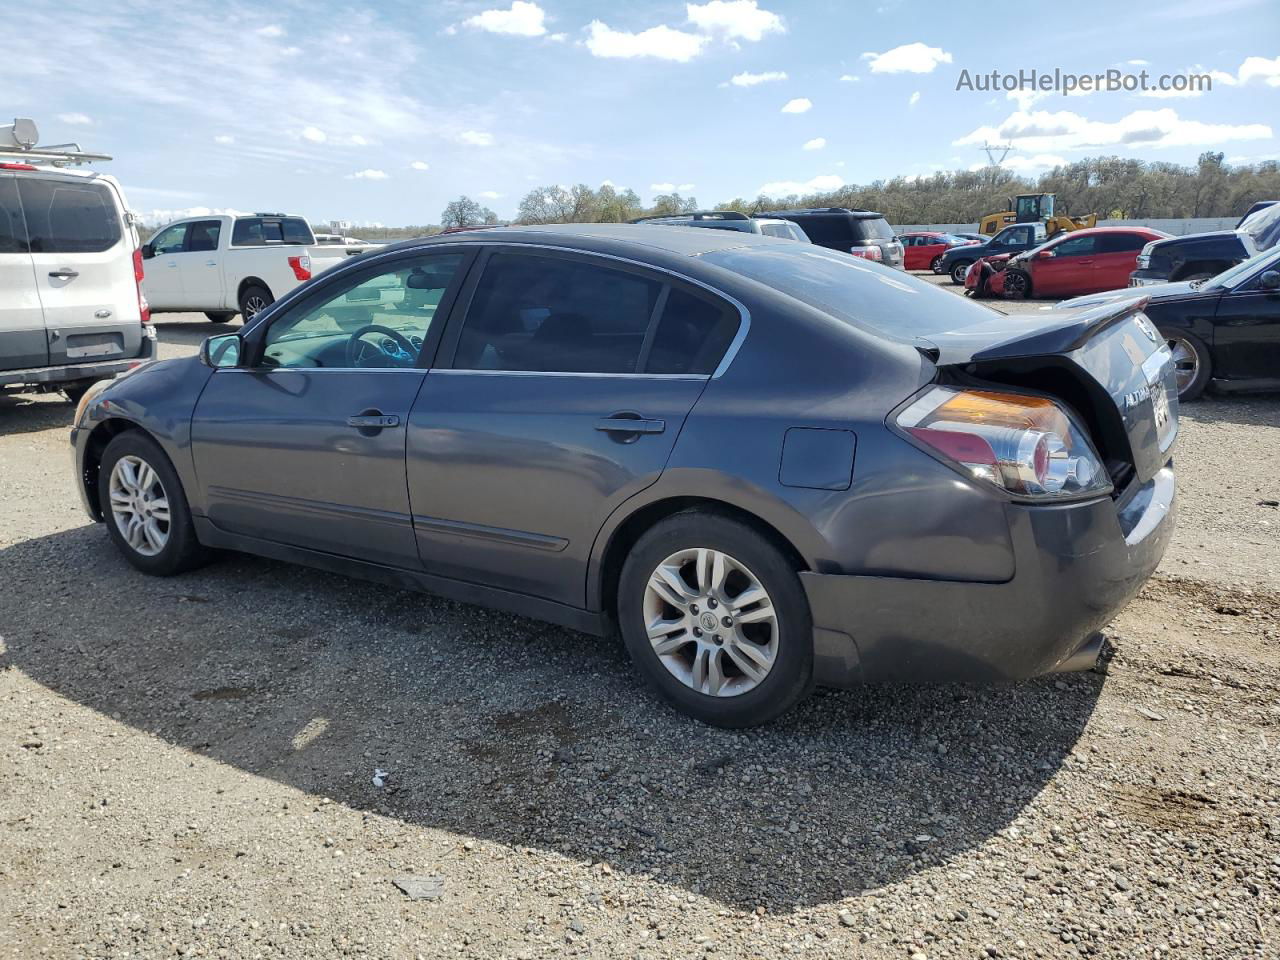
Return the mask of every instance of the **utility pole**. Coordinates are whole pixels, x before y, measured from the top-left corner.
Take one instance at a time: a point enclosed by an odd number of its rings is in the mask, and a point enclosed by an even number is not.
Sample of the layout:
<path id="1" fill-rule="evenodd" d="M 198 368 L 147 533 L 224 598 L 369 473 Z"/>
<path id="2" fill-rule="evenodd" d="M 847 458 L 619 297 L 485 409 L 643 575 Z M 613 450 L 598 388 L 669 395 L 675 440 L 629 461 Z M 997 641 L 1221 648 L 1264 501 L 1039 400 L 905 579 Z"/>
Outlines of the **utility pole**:
<path id="1" fill-rule="evenodd" d="M 983 149 L 987 156 L 989 165 L 994 166 L 1000 166 L 1012 150 L 1016 149 L 1013 144 L 1009 143 L 1005 144 L 992 144 L 984 141 Z M 995 153 L 999 153 L 999 159 L 995 158 Z"/>

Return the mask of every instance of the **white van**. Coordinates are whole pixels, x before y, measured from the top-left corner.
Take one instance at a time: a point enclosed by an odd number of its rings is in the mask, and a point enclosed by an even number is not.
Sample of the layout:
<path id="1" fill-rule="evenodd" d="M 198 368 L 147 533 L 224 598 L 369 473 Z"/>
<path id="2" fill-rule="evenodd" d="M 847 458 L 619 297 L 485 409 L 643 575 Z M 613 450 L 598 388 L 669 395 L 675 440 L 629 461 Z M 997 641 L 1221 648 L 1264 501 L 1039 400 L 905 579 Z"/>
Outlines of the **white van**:
<path id="1" fill-rule="evenodd" d="M 19 121 L 0 127 L 0 386 L 60 390 L 77 401 L 91 383 L 131 369 L 155 356 L 156 338 L 141 285 L 143 268 L 136 231 L 120 185 L 110 176 L 60 166 L 110 157 L 84 153 L 72 144 L 49 147 L 36 147 L 34 123 Z"/>

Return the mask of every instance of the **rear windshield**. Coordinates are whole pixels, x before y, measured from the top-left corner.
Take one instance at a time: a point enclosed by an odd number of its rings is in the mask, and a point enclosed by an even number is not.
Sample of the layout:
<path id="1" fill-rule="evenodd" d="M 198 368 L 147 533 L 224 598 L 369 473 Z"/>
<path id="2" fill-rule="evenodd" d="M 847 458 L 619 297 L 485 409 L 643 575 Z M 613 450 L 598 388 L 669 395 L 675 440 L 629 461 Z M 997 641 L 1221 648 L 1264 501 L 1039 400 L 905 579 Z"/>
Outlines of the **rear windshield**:
<path id="1" fill-rule="evenodd" d="M 893 238 L 894 234 L 886 220 L 882 217 L 879 218 L 850 218 L 853 232 L 855 239 L 864 241 L 873 240 L 888 240 Z"/>
<path id="2" fill-rule="evenodd" d="M 99 183 L 80 183 L 24 178 L 17 181 L 25 218 L 30 251 L 34 253 L 85 253 L 106 251 L 120 241 L 122 234 L 121 219 L 109 186 Z"/>
<path id="3" fill-rule="evenodd" d="M 991 321 L 994 312 L 986 307 L 946 292 L 923 280 L 899 271 L 864 263 L 860 258 L 824 248 L 806 245 L 735 248 L 704 253 L 700 259 L 766 285 L 852 325 L 868 327 L 885 336 L 907 341 Z"/>
<path id="4" fill-rule="evenodd" d="M 1264 250 L 1275 244 L 1280 238 L 1280 202 L 1257 211 L 1245 219 L 1239 228 L 1251 236 L 1258 250 Z"/>
<path id="5" fill-rule="evenodd" d="M 313 235 L 307 222 L 301 218 L 265 218 L 254 217 L 237 219 L 233 229 L 232 244 L 236 246 L 249 246 L 276 243 L 309 245 L 313 243 Z"/>

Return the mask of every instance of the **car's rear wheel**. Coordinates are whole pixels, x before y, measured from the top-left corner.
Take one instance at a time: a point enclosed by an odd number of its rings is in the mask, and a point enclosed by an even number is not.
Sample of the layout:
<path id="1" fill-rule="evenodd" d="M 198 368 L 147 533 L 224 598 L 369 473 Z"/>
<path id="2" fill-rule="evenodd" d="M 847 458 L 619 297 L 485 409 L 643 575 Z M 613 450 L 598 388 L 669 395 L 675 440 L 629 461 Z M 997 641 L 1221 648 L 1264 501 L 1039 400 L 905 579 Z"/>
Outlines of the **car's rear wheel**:
<path id="1" fill-rule="evenodd" d="M 678 513 L 654 526 L 635 544 L 624 565 L 619 582 L 617 611 L 623 639 L 637 668 L 658 694 L 678 709 L 705 723 L 725 727 L 744 727 L 765 723 L 790 709 L 811 690 L 813 669 L 812 626 L 807 601 L 796 573 L 782 552 L 753 528 L 723 515 L 703 509 Z"/>
<path id="2" fill-rule="evenodd" d="M 964 260 L 954 263 L 951 268 L 950 275 L 952 283 L 958 285 L 963 285 L 965 280 L 965 276 L 973 261 Z"/>
<path id="3" fill-rule="evenodd" d="M 209 321 L 216 323 L 229 323 L 234 317 L 236 313 L 229 311 L 214 312 L 206 311 L 205 315 Z"/>
<path id="4" fill-rule="evenodd" d="M 1204 342 L 1190 332 L 1173 328 L 1159 330 L 1167 344 L 1172 356 L 1179 401 L 1186 402 L 1196 399 L 1204 392 L 1212 375 L 1212 361 Z"/>
<path id="5" fill-rule="evenodd" d="M 240 313 L 244 322 L 248 323 L 258 313 L 274 302 L 274 297 L 267 288 L 257 285 L 247 286 L 241 294 L 239 300 Z"/>
<path id="6" fill-rule="evenodd" d="M 1013 269 L 1004 271 L 1003 288 L 1005 297 L 1011 299 L 1025 299 L 1031 297 L 1031 279 L 1028 274 L 1020 270 Z"/>
<path id="7" fill-rule="evenodd" d="M 99 470 L 99 500 L 110 537 L 129 562 L 143 572 L 159 576 L 169 576 L 195 568 L 207 560 L 210 553 L 197 539 L 182 485 L 168 458 L 154 440 L 137 430 L 130 430 L 115 437 L 107 446 Z"/>
<path id="8" fill-rule="evenodd" d="M 942 256 L 938 255 L 932 260 L 930 266 L 931 271 L 935 274 L 942 274 Z"/>

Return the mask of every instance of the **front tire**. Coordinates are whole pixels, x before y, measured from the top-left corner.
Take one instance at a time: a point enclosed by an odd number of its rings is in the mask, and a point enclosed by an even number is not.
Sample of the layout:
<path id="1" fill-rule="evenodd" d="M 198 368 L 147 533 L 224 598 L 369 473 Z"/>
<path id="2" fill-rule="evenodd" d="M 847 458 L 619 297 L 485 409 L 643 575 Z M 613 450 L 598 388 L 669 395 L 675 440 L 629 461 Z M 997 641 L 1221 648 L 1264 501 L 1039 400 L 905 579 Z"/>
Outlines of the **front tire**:
<path id="1" fill-rule="evenodd" d="M 1004 296 L 1008 299 L 1027 299 L 1031 297 L 1032 289 L 1031 277 L 1022 270 L 1006 270 L 1003 282 Z"/>
<path id="2" fill-rule="evenodd" d="M 214 323 L 229 323 L 234 317 L 236 313 L 229 311 L 224 311 L 216 312 L 206 311 L 205 314 L 208 320 Z"/>
<path id="3" fill-rule="evenodd" d="M 170 461 L 156 442 L 139 430 L 131 430 L 116 436 L 108 445 L 99 468 L 98 491 L 100 505 L 110 537 L 129 562 L 140 571 L 156 576 L 172 576 L 202 565 L 209 557 L 209 552 L 197 539 L 182 485 Z"/>
<path id="4" fill-rule="evenodd" d="M 950 271 L 950 276 L 952 284 L 964 286 L 965 276 L 973 261 L 959 261 L 953 264 Z"/>
<path id="5" fill-rule="evenodd" d="M 1202 340 L 1188 331 L 1175 328 L 1160 328 L 1159 332 L 1166 342 L 1173 357 L 1179 402 L 1187 402 L 1200 398 L 1212 377 L 1212 362 L 1208 349 Z"/>
<path id="6" fill-rule="evenodd" d="M 258 285 L 250 285 L 243 290 L 239 299 L 239 307 L 243 322 L 247 324 L 260 312 L 274 302 L 274 297 L 266 287 Z"/>
<path id="7" fill-rule="evenodd" d="M 618 589 L 618 618 L 622 636 L 635 666 L 658 695 L 684 713 L 710 725 L 735 729 L 767 723 L 800 702 L 813 688 L 813 631 L 808 603 L 795 570 L 780 550 L 754 529 L 727 516 L 708 510 L 687 510 L 661 521 L 638 540 L 623 566 Z"/>

